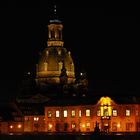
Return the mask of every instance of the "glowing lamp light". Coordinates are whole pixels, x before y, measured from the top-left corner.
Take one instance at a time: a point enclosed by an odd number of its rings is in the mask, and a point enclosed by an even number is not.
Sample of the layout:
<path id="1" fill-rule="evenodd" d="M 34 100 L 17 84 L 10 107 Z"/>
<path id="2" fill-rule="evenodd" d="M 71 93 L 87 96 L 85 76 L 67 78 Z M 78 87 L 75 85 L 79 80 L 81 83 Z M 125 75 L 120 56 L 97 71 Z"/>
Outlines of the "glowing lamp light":
<path id="1" fill-rule="evenodd" d="M 120 128 L 120 123 L 119 124 L 118 122 L 117 127 Z"/>
<path id="2" fill-rule="evenodd" d="M 101 97 L 100 102 L 101 100 L 101 105 L 111 105 L 111 98 L 107 97 Z"/>
<path id="3" fill-rule="evenodd" d="M 34 117 L 34 121 L 38 121 L 40 119 L 38 117 Z"/>
<path id="4" fill-rule="evenodd" d="M 11 130 L 13 127 L 13 125 L 10 125 Z"/>
<path id="5" fill-rule="evenodd" d="M 52 124 L 49 124 L 49 128 L 51 129 L 52 128 Z"/>
<path id="6" fill-rule="evenodd" d="M 80 75 L 82 76 L 83 74 L 81 71 Z"/>
<path id="7" fill-rule="evenodd" d="M 26 73 L 29 75 L 32 73 L 28 72 Z"/>
<path id="8" fill-rule="evenodd" d="M 85 128 L 85 124 L 82 124 L 82 127 Z"/>
<path id="9" fill-rule="evenodd" d="M 17 127 L 20 128 L 22 127 L 20 123 Z"/>

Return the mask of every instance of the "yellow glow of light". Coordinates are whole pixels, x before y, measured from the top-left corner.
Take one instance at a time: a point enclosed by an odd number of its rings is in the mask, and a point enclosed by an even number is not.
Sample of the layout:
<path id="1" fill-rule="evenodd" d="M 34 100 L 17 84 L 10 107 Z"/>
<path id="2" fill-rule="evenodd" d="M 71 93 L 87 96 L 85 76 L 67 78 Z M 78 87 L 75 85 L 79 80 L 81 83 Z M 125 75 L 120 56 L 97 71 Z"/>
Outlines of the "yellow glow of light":
<path id="1" fill-rule="evenodd" d="M 101 97 L 100 101 L 101 103 L 101 105 L 111 105 L 111 98 L 107 97 Z"/>
<path id="2" fill-rule="evenodd" d="M 82 127 L 85 128 L 85 124 L 82 124 Z"/>
<path id="3" fill-rule="evenodd" d="M 18 128 L 21 128 L 22 127 L 20 123 L 18 126 Z"/>
<path id="4" fill-rule="evenodd" d="M 63 46 L 64 42 L 62 41 L 49 41 L 47 42 L 48 46 Z"/>
<path id="5" fill-rule="evenodd" d="M 38 117 L 34 117 L 34 121 L 38 121 L 40 119 Z"/>
<path id="6" fill-rule="evenodd" d="M 13 127 L 13 125 L 10 125 L 11 130 Z"/>
<path id="7" fill-rule="evenodd" d="M 111 98 L 107 97 L 101 97 L 100 102 L 101 106 L 100 110 L 101 108 L 101 116 L 104 116 L 104 110 L 107 110 L 108 111 L 108 115 L 106 116 L 112 116 L 112 109 L 110 105 L 111 105 Z"/>
<path id="8" fill-rule="evenodd" d="M 112 110 L 110 106 L 109 105 L 108 110 L 109 116 L 113 115 L 112 114 Z"/>
<path id="9" fill-rule="evenodd" d="M 49 124 L 49 128 L 52 128 L 52 124 Z"/>
<path id="10" fill-rule="evenodd" d="M 118 122 L 117 127 L 120 128 L 120 123 L 119 124 Z"/>
<path id="11" fill-rule="evenodd" d="M 104 108 L 102 106 L 101 108 L 101 116 L 104 116 L 104 112 L 103 114 L 104 111 Z"/>

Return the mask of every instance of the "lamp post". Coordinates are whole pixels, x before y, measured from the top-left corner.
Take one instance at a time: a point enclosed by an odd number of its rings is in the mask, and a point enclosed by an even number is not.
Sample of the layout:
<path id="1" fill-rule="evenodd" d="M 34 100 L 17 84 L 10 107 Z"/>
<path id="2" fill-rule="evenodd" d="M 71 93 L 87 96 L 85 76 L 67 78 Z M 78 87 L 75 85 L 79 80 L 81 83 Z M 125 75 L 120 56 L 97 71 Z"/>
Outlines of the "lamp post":
<path id="1" fill-rule="evenodd" d="M 38 132 L 39 124 L 38 125 L 39 117 L 34 117 L 34 123 L 35 121 L 34 126 L 35 127 L 37 132 Z"/>

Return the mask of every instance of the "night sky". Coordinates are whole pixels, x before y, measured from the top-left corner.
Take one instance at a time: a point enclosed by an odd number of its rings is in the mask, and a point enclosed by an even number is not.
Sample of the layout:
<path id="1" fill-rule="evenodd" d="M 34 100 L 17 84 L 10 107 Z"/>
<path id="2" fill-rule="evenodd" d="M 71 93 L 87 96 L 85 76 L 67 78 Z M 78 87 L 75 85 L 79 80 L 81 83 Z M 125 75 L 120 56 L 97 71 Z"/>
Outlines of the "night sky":
<path id="1" fill-rule="evenodd" d="M 139 64 L 139 45 L 137 33 L 138 32 L 137 27 L 136 18 L 130 10 L 128 11 L 124 10 L 120 11 L 120 9 L 113 10 L 102 8 L 96 8 L 77 5 L 71 5 L 69 6 L 58 4 L 58 14 L 64 25 L 63 33 L 64 47 L 71 51 L 71 54 L 73 58 L 77 75 L 82 71 L 86 71 L 89 82 L 89 91 L 94 94 L 99 95 L 101 94 L 106 95 L 112 94 L 113 95 L 135 95 L 139 96 L 140 88 L 140 84 L 139 80 L 140 76 L 139 71 L 140 71 Z M 46 47 L 47 35 L 47 26 L 50 15 L 53 6 L 49 3 L 37 5 L 37 3 L 30 5 L 12 3 L 12 5 L 4 8 L 0 8 L 0 30 L 1 38 L 0 45 L 1 53 L 0 58 L 1 62 L 0 73 L 1 71 L 0 82 L 0 98 L 1 100 L 14 98 L 23 79 L 28 71 L 35 72 L 35 65 L 39 57 L 39 53 Z"/>

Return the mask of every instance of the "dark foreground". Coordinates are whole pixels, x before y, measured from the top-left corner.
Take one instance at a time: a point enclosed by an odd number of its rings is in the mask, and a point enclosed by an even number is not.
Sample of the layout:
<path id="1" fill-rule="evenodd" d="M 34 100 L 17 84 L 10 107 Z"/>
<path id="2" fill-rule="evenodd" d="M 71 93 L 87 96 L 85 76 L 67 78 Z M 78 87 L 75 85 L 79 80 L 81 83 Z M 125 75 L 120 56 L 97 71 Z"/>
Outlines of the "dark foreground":
<path id="1" fill-rule="evenodd" d="M 12 133 L 8 135 L 0 135 L 0 140 L 140 140 L 140 135 L 139 133 L 135 134 L 124 135 L 120 134 L 116 135 L 101 135 L 85 134 L 54 134 L 50 133 L 46 134 L 35 134 L 37 133 L 33 134 L 15 134 L 13 135 Z"/>

